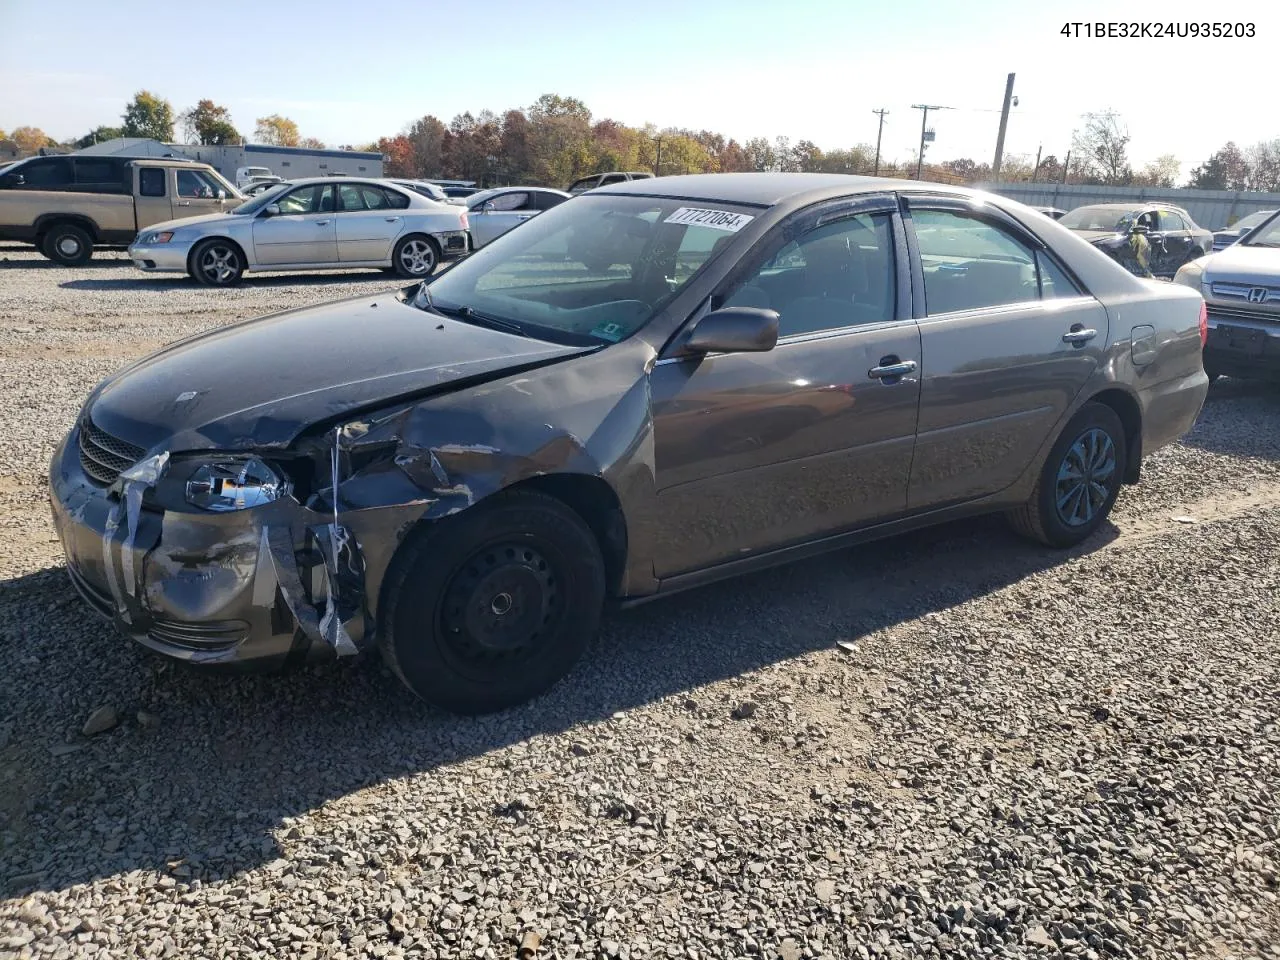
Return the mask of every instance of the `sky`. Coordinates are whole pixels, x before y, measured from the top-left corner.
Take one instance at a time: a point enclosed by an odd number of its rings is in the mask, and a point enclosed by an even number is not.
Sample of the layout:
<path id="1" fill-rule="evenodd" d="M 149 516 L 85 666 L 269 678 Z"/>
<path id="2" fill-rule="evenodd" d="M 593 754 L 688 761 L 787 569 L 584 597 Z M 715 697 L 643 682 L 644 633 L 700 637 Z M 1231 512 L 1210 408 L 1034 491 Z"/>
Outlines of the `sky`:
<path id="1" fill-rule="evenodd" d="M 229 2 L 187 8 L 133 2 L 0 0 L 0 130 L 36 125 L 57 139 L 81 136 L 97 125 L 116 125 L 132 93 L 144 87 L 170 100 L 177 112 L 206 97 L 228 107 L 239 130 L 250 134 L 257 117 L 279 112 L 297 121 L 302 134 L 333 144 L 363 144 L 399 132 L 417 117 L 526 107 L 546 92 L 579 98 L 598 119 L 714 130 L 741 142 L 756 136 L 811 140 L 824 150 L 876 142 L 878 108 L 887 109 L 882 153 L 893 161 L 912 157 L 920 137 L 921 103 L 953 108 L 928 115 L 936 137 L 926 158 L 992 160 L 1007 73 L 1017 74 L 1005 154 L 1064 156 L 1084 113 L 1114 110 L 1131 133 L 1130 156 L 1136 167 L 1170 152 L 1182 160 L 1182 176 L 1228 140 L 1244 145 L 1280 136 L 1280 116 L 1268 106 L 1276 75 L 1267 51 L 1280 41 L 1280 4 L 1238 1 L 1231 3 L 970 0 L 966 3 L 846 0 L 656 0 L 620 6 L 575 0 L 492 0 L 471 6 L 382 13 L 339 0 L 279 1 L 268 5 Z M 1253 24 L 1253 38 L 1096 39 L 1062 36 L 1063 24 L 1096 21 L 1202 22 L 1210 10 L 1225 22 Z"/>

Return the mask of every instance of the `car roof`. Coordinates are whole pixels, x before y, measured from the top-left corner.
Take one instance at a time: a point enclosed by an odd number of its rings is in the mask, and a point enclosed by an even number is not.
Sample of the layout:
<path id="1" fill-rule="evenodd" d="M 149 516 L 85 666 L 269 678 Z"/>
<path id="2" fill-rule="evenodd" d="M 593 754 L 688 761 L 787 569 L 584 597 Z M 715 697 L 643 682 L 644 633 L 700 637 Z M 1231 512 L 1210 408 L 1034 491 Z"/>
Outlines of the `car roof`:
<path id="1" fill-rule="evenodd" d="M 621 194 L 753 205 L 768 207 L 784 202 L 803 199 L 807 195 L 828 195 L 834 189 L 844 189 L 851 193 L 871 193 L 906 189 L 938 191 L 965 196 L 976 195 L 976 191 L 921 181 L 835 174 L 764 172 L 748 173 L 699 174 L 630 180 L 598 188 L 592 194 Z"/>
<path id="2" fill-rule="evenodd" d="M 1138 201 L 1129 203 L 1121 202 L 1097 203 L 1084 204 L 1076 209 L 1091 208 L 1095 209 L 1102 208 L 1128 211 L 1141 209 L 1145 210 L 1152 209 L 1158 210 L 1163 209 L 1173 210 L 1177 212 L 1185 212 L 1184 208 L 1175 204 L 1155 201 Z"/>

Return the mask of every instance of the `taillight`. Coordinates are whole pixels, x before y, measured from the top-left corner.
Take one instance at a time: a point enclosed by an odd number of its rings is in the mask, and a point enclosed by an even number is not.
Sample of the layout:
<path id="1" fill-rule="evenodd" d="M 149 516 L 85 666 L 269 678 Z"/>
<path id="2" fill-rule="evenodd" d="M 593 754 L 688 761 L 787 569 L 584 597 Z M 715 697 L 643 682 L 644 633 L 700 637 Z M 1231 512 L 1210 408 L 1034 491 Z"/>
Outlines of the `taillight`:
<path id="1" fill-rule="evenodd" d="M 1207 344 L 1208 336 L 1207 313 L 1207 304 L 1202 301 L 1199 317 L 1199 329 L 1201 342 L 1203 349 Z"/>

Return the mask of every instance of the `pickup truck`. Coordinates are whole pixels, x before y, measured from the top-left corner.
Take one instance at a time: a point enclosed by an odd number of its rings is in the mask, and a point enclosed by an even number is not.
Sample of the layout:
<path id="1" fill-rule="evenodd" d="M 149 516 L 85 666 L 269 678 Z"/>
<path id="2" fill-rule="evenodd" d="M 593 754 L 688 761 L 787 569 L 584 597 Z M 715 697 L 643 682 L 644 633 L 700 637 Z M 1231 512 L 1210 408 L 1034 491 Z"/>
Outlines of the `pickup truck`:
<path id="1" fill-rule="evenodd" d="M 228 211 L 246 200 L 241 193 L 209 165 L 178 159 L 61 155 L 28 158 L 0 170 L 0 239 L 31 243 L 52 261 L 71 266 L 88 262 L 95 248 L 125 248 L 141 229 L 159 222 Z"/>

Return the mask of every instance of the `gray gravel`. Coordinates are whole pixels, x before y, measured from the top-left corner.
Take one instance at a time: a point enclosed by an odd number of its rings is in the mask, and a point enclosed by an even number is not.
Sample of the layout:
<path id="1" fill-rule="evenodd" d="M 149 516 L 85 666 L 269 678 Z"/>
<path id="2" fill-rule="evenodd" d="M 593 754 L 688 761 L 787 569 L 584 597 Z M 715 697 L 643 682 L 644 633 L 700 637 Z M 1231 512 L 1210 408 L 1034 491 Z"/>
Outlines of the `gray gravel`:
<path id="1" fill-rule="evenodd" d="M 373 659 L 274 677 L 200 674 L 151 659 L 88 615 L 65 582 L 42 491 L 48 454 L 94 380 L 146 348 L 241 316 L 393 285 L 381 274 L 252 280 L 229 294 L 138 275 L 120 261 L 67 271 L 0 247 L 0 526 L 0 897 L 0 957 L 510 957 L 540 939 L 536 957 L 1127 957 L 1280 958 L 1280 544 L 1280 390 L 1225 380 L 1216 385 L 1194 434 L 1146 462 L 1144 486 L 1125 491 L 1111 526 L 1086 546 L 1061 555 L 1023 544 L 993 519 L 958 524 L 724 584 L 606 619 L 602 637 L 573 677 L 535 704 L 482 720 L 458 720 L 415 705 Z"/>

